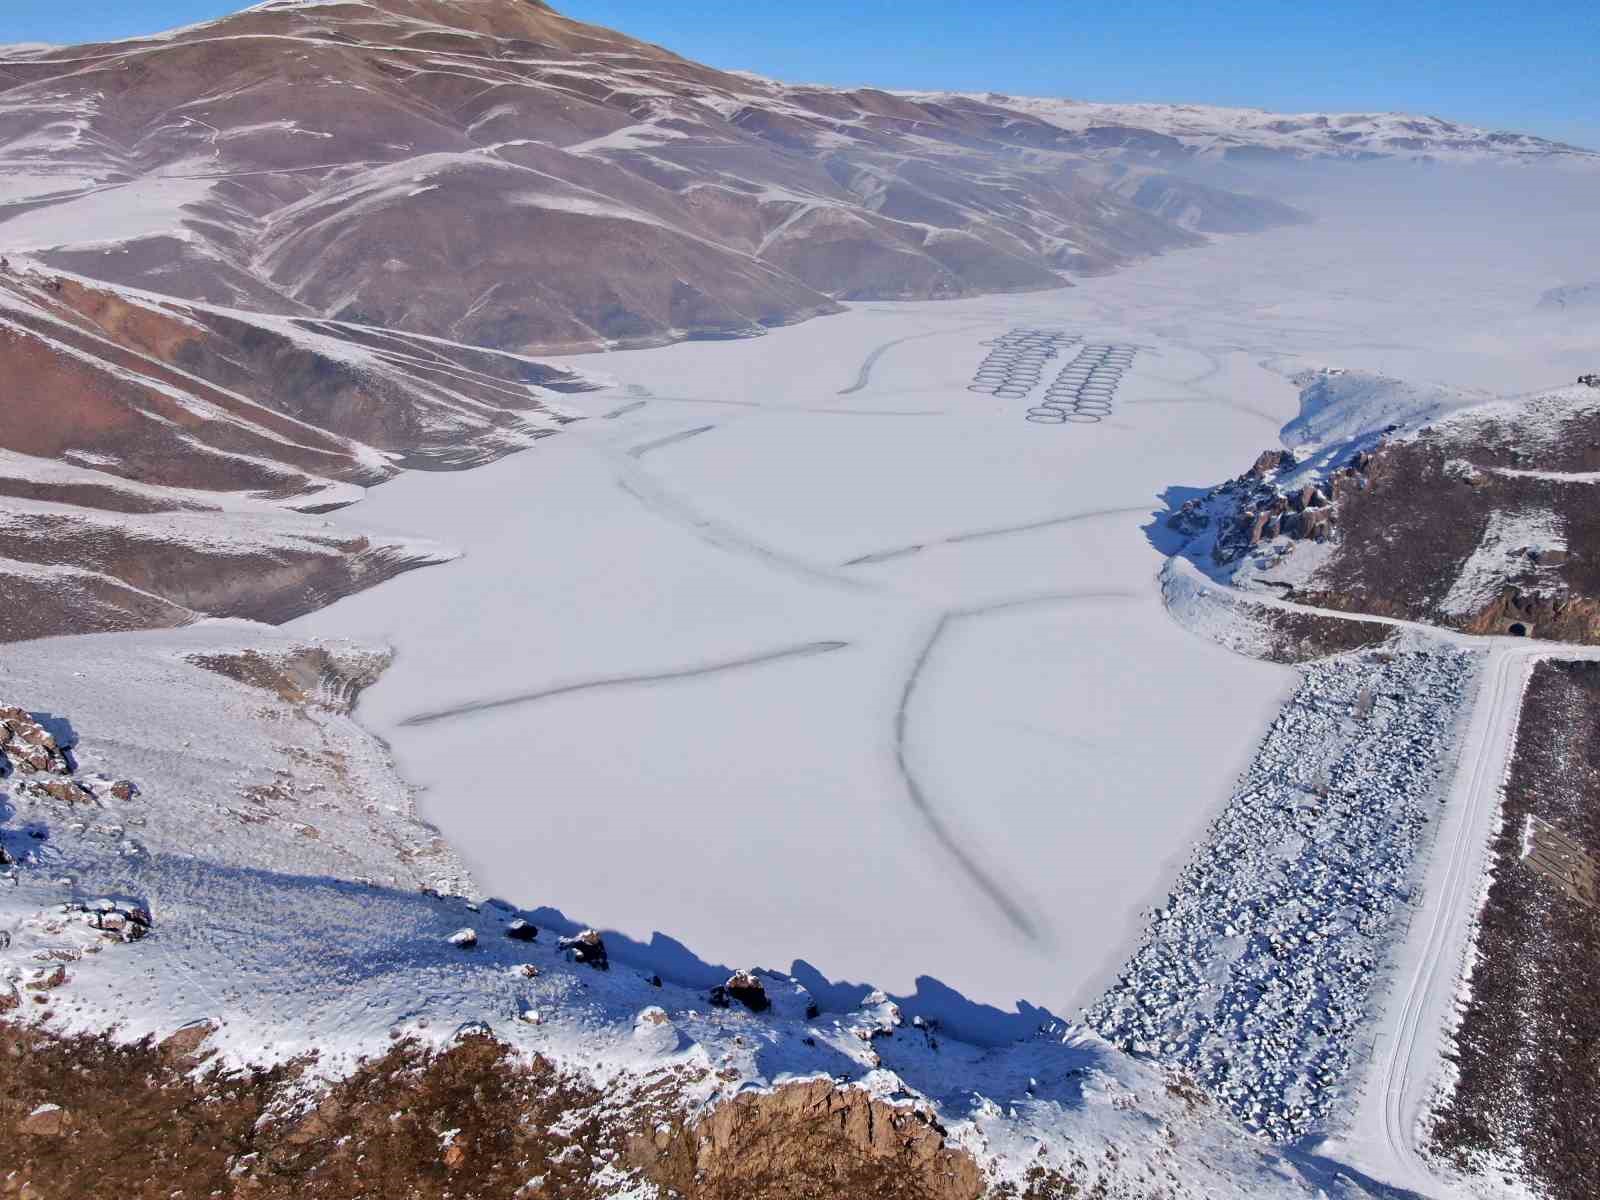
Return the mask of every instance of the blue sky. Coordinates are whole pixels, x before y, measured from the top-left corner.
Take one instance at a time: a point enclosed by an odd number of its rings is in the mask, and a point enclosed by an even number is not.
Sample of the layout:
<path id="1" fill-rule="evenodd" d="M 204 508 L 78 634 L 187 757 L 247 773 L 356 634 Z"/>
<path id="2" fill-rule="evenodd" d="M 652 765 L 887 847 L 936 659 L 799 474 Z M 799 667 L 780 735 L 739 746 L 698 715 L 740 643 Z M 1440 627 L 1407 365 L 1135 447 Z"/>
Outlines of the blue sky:
<path id="1" fill-rule="evenodd" d="M 1092 99 L 1186 101 L 1296 110 L 1397 109 L 1600 145 L 1600 0 L 1241 0 L 1203 5 L 1171 0 L 1085 4 L 1067 0 L 764 0 L 556 0 L 557 7 L 573 17 L 613 26 L 716 66 L 748 69 L 793 81 L 1061 95 Z M 37 40 L 63 42 L 122 36 L 202 19 L 244 6 L 235 0 L 0 0 L 0 42 Z"/>

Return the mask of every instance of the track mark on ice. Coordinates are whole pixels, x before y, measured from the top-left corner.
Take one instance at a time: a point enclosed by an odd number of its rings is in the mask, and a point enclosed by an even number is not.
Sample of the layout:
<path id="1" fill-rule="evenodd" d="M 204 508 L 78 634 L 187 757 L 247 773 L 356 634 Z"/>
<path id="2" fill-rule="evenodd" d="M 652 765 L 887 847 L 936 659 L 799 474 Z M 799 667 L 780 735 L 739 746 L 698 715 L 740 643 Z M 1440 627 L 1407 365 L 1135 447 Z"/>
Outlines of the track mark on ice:
<path id="1" fill-rule="evenodd" d="M 817 641 L 731 660 L 662 672 L 614 676 L 572 683 L 506 697 L 471 702 L 446 709 L 414 715 L 399 722 L 403 728 L 429 724 L 460 716 L 528 704 L 558 696 L 593 690 L 696 678 L 787 659 L 800 658 L 833 652 L 851 646 L 848 641 Z"/>
<path id="2" fill-rule="evenodd" d="M 958 621 L 1025 607 L 1086 600 L 1137 599 L 1135 593 L 1120 591 L 1055 593 L 1004 601 L 973 608 L 948 611 L 940 615 L 914 662 L 901 693 L 894 720 L 894 744 L 897 767 L 909 799 L 928 831 L 984 896 L 997 908 L 1010 926 L 1027 941 L 1039 946 L 1048 942 L 1047 934 L 1041 923 L 962 842 L 937 811 L 909 762 L 906 744 L 909 711 L 926 668 L 951 625 Z"/>
<path id="3" fill-rule="evenodd" d="M 860 591 L 869 587 L 864 583 L 837 575 L 761 543 L 733 528 L 702 514 L 686 502 L 676 497 L 640 470 L 618 479 L 618 486 L 655 514 L 686 528 L 700 539 L 721 550 L 742 555 L 789 574 L 850 591 Z"/>
<path id="4" fill-rule="evenodd" d="M 868 384 L 872 371 L 880 359 L 890 350 L 905 343 L 927 338 L 955 334 L 981 328 L 984 325 L 968 325 L 951 330 L 940 330 L 910 335 L 884 343 L 870 352 L 860 367 L 856 381 L 851 385 L 838 391 L 837 395 L 849 395 L 864 389 Z"/>
<path id="5" fill-rule="evenodd" d="M 714 423 L 679 432 L 627 449 L 628 456 L 638 459 L 655 450 L 692 438 L 716 428 Z"/>
<path id="6" fill-rule="evenodd" d="M 648 400 L 641 399 L 625 405 L 603 415 L 602 419 L 615 419 L 643 407 L 648 404 Z"/>
<path id="7" fill-rule="evenodd" d="M 871 553 L 849 560 L 841 565 L 846 568 L 888 561 L 922 552 L 927 549 L 1018 534 L 1100 518 L 1133 515 L 1149 515 L 1153 510 L 1149 505 L 1090 510 L 1018 524 L 976 530 Z"/>

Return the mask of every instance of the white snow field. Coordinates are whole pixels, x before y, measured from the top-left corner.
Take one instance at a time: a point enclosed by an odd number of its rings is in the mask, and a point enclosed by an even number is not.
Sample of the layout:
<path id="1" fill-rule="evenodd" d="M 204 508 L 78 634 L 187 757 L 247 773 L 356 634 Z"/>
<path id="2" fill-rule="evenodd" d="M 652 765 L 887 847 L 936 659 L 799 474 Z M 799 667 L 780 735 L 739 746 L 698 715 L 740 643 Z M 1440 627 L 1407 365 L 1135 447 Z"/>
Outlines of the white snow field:
<path id="1" fill-rule="evenodd" d="M 1374 223 L 1369 209 L 1164 258 L 1060 292 L 945 303 L 870 305 L 746 342 L 697 343 L 572 360 L 615 385 L 565 402 L 592 418 L 498 465 L 450 476 L 409 475 L 372 493 L 356 519 L 464 548 L 460 561 L 400 578 L 299 621 L 303 632 L 393 640 L 397 663 L 362 700 L 360 718 L 392 744 L 403 775 L 427 789 L 421 805 L 492 893 L 650 943 L 663 972 L 712 980 L 722 965 L 786 968 L 813 987 L 870 979 L 967 1038 L 1005 1037 L 1038 1023 L 1037 1005 L 1067 1016 L 1098 997 L 1137 944 L 1146 909 L 1160 901 L 1297 681 L 1295 672 L 1234 655 L 1179 628 L 1162 609 L 1155 513 L 1242 469 L 1299 413 L 1289 375 L 1331 364 L 1492 394 L 1554 385 L 1583 354 L 1528 314 L 1529 300 L 1573 265 L 1495 245 L 1432 198 L 1427 221 Z M 1026 417 L 1083 343 L 1136 350 L 1093 422 L 1039 423 Z M 1027 399 L 971 390 L 990 343 L 1022 329 L 1068 334 Z"/>

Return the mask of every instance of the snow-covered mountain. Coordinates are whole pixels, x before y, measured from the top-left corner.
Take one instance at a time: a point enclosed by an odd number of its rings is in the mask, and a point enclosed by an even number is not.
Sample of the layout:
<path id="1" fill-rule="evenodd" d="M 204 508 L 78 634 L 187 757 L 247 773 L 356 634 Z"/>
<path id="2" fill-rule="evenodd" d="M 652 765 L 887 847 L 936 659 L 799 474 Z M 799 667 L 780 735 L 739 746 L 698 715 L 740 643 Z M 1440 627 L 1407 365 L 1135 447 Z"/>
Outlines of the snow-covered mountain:
<path id="1" fill-rule="evenodd" d="M 939 94 L 915 93 L 923 101 L 961 102 L 1004 109 L 1072 133 L 1077 151 L 1093 156 L 1169 162 L 1261 162 L 1314 160 L 1395 161 L 1468 165 L 1536 165 L 1584 168 L 1600 167 L 1600 152 L 1523 133 L 1477 127 L 1432 116 L 1382 112 L 1286 114 L 1251 108 L 1155 103 L 1105 103 L 1084 100 L 1011 96 L 995 93 Z"/>
<path id="2" fill-rule="evenodd" d="M 937 298 L 1064 287 L 1069 275 L 1101 272 L 1153 253 L 1195 244 L 1214 203 L 1231 231 L 1297 220 L 1297 213 L 1269 198 L 1199 191 L 1175 214 L 1072 169 L 1084 161 L 1072 137 L 1045 121 L 988 106 L 925 104 L 877 90 L 808 88 L 712 69 L 637 40 L 519 0 L 386 0 L 334 3 L 276 0 L 218 20 L 143 39 L 0 55 L 0 249 L 111 282 L 257 310 L 350 319 L 523 352 L 748 334 L 836 310 L 836 300 Z"/>

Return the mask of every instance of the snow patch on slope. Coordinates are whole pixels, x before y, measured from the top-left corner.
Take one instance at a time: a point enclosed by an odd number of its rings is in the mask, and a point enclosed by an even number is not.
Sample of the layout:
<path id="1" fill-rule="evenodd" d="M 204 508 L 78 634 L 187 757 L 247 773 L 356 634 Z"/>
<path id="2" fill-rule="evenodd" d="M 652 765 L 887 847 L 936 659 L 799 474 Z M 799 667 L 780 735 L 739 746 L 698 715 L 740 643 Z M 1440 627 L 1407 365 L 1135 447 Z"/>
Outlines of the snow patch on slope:
<path id="1" fill-rule="evenodd" d="M 1484 403 L 1490 396 L 1434 385 L 1421 385 L 1377 373 L 1337 368 L 1327 368 L 1295 374 L 1291 381 L 1301 388 L 1299 415 L 1282 428 L 1283 444 L 1301 450 L 1348 442 L 1347 450 L 1357 449 L 1387 433 L 1414 430 L 1456 410 Z"/>
<path id="2" fill-rule="evenodd" d="M 1567 545 L 1562 523 L 1557 514 L 1546 508 L 1529 508 L 1515 511 L 1497 509 L 1492 512 L 1478 546 L 1463 565 L 1460 573 L 1439 606 L 1441 612 L 1454 616 L 1469 616 L 1480 611 L 1500 593 L 1508 577 L 1532 569 L 1531 551 L 1565 550 Z"/>

